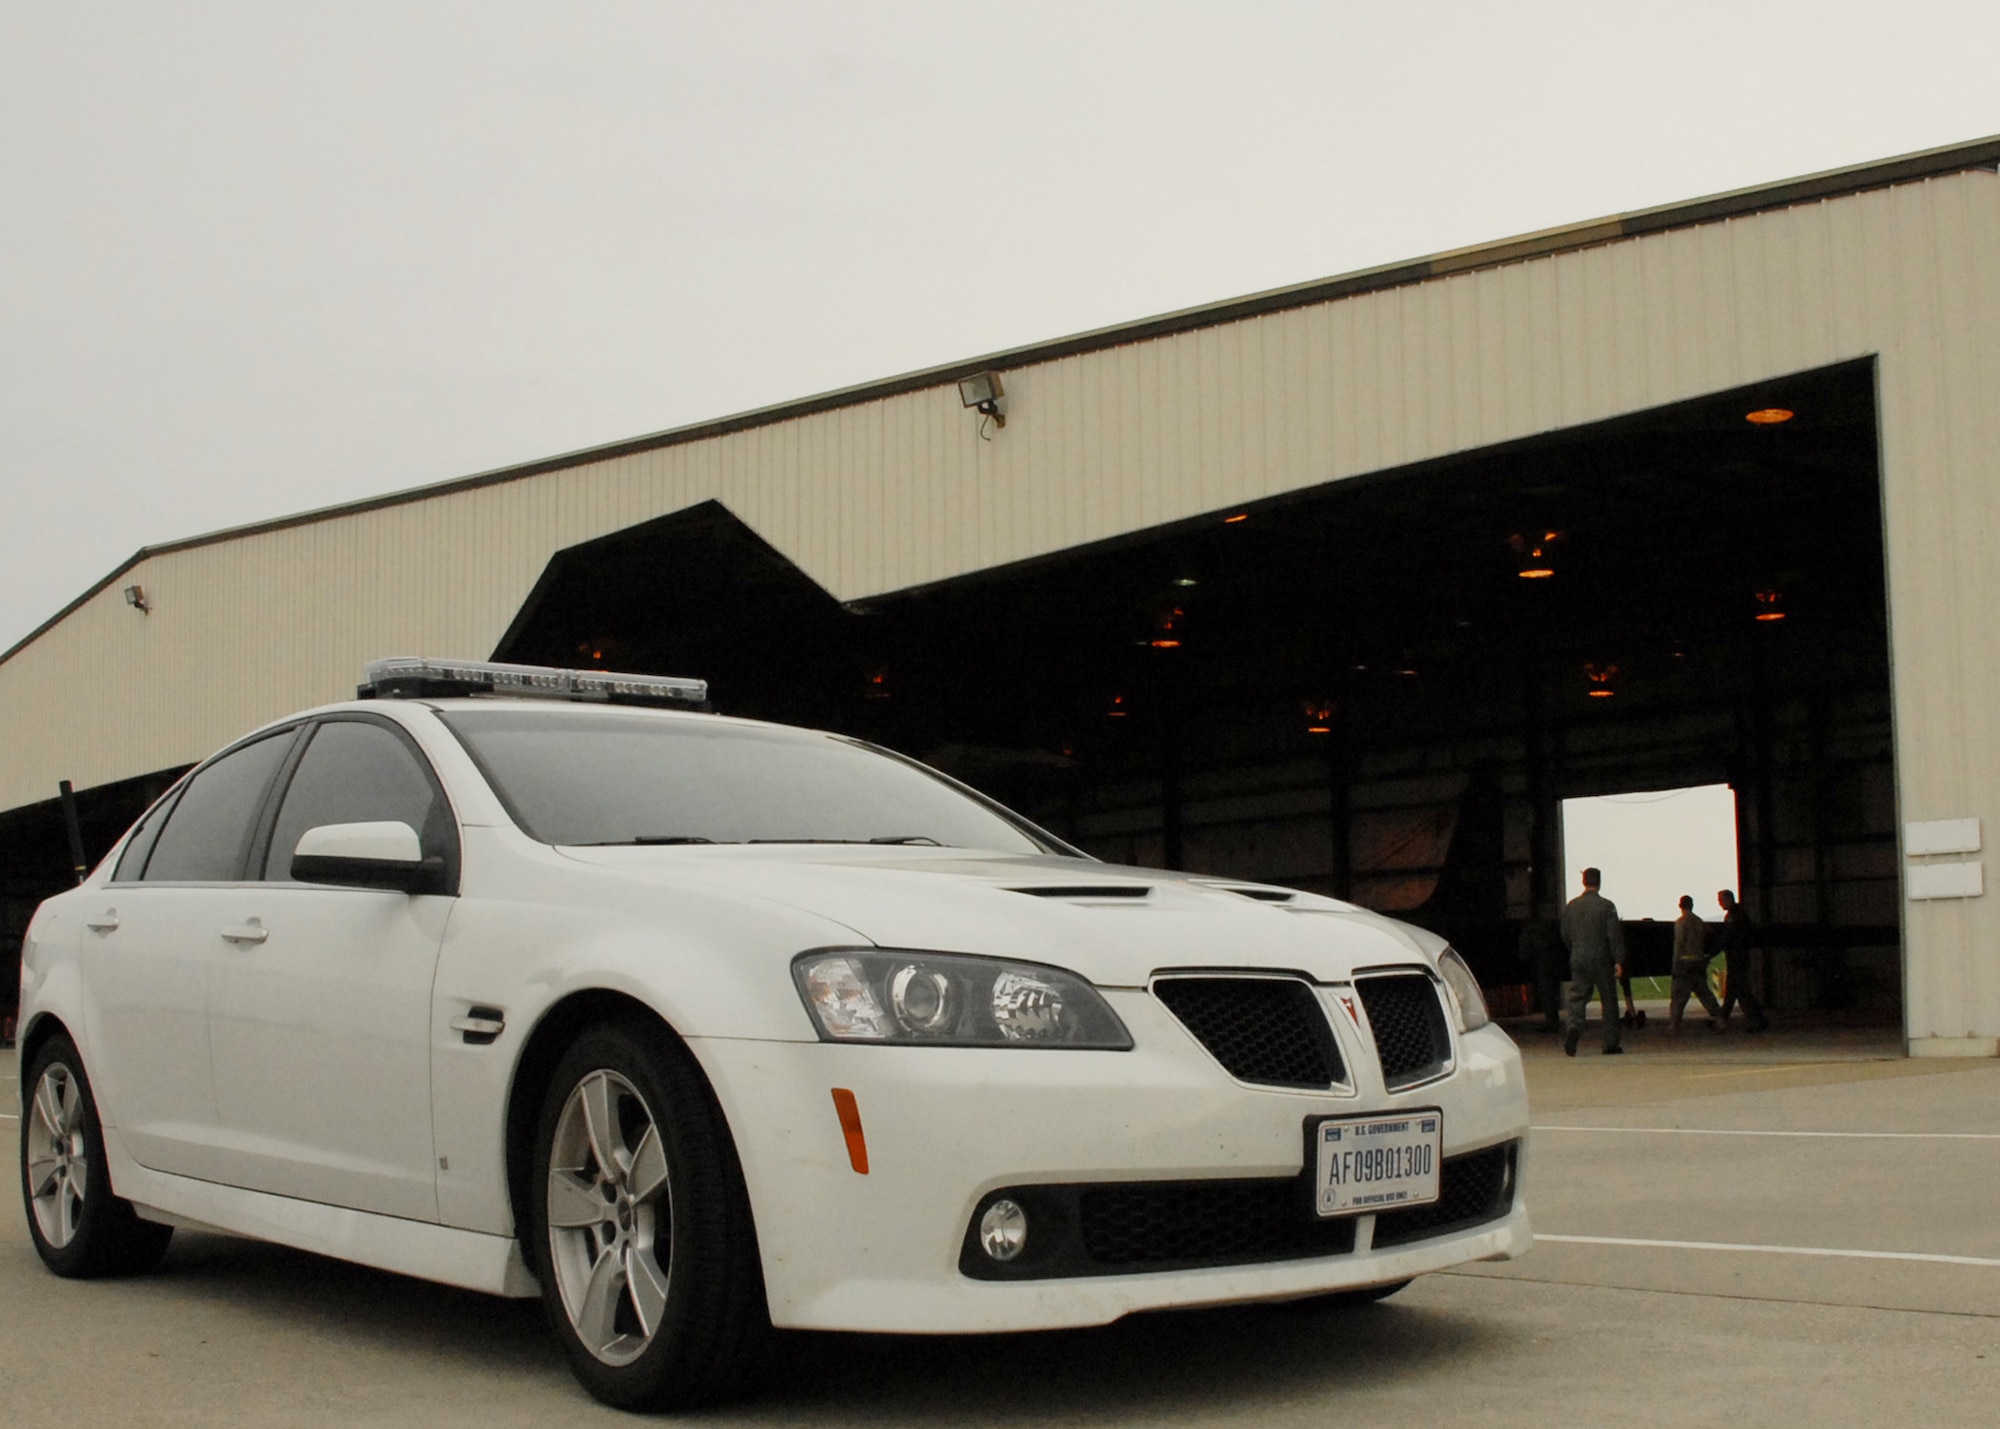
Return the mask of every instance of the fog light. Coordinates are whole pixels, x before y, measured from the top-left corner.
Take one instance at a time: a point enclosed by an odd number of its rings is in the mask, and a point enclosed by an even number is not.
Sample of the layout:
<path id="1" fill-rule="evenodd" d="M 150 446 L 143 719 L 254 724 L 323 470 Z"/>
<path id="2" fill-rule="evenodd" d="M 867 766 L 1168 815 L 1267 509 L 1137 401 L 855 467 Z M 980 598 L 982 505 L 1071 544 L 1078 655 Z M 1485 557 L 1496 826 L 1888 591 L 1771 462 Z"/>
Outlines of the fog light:
<path id="1" fill-rule="evenodd" d="M 1014 1201 L 1002 1198 L 993 1202 L 982 1215 L 979 1227 L 980 1245 L 989 1258 L 1000 1263 L 1011 1262 L 1019 1256 L 1025 1247 L 1027 1236 L 1027 1220 L 1024 1210 Z"/>

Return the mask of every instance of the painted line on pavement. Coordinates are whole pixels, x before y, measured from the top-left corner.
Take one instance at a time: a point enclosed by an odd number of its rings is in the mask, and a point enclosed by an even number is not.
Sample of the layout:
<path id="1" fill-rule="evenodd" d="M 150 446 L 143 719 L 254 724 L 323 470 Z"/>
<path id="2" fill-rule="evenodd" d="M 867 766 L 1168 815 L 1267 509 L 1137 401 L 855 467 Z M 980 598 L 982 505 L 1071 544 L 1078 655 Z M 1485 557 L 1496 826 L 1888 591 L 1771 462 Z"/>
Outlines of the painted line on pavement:
<path id="1" fill-rule="evenodd" d="M 1686 1080 L 1697 1080 L 1774 1074 L 1836 1066 L 1853 1065 L 1847 1062 L 1806 1062 L 1802 1063 L 1782 1063 L 1777 1065 L 1703 1073 L 1691 1073 L 1686 1075 Z"/>
<path id="2" fill-rule="evenodd" d="M 1534 1240 L 1558 1243 L 1616 1247 L 1768 1254 L 1931 1263 L 2000 1269 L 2000 1259 L 1925 1253 L 1807 1247 L 1545 1234 L 1537 1232 Z"/>
<path id="3" fill-rule="evenodd" d="M 1935 1139 L 1985 1141 L 2000 1141 L 2000 1133 L 1934 1133 L 1723 1129 L 1635 1127 L 1607 1127 L 1564 1125 L 1534 1125 L 1529 1129 L 1534 1132 L 1556 1132 L 1616 1134 L 1724 1136 L 1792 1138 L 1923 1140 Z"/>

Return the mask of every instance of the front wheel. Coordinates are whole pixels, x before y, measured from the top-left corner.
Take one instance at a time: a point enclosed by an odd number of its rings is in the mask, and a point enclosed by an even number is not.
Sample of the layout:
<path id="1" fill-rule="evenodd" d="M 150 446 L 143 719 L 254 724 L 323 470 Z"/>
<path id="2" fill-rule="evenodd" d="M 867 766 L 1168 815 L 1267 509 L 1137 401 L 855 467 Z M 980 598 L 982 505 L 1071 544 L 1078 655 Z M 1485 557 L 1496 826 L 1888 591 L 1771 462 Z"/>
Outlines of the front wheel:
<path id="1" fill-rule="evenodd" d="M 165 1254 L 173 1229 L 141 1220 L 131 1205 L 113 1194 L 97 1108 L 80 1056 L 69 1038 L 59 1035 L 45 1042 L 32 1060 L 25 1084 L 30 1091 L 22 1106 L 20 1150 L 22 1194 L 32 1241 L 45 1266 L 60 1276 L 78 1278 L 136 1274 L 153 1269 Z"/>
<path id="2" fill-rule="evenodd" d="M 598 1399 L 622 1408 L 670 1409 L 714 1402 L 741 1392 L 756 1363 L 768 1321 L 748 1200 L 728 1128 L 696 1064 L 665 1030 L 632 1022 L 592 1028 L 575 1042 L 557 1066 L 539 1121 L 530 1236 L 548 1313 L 580 1382 Z"/>

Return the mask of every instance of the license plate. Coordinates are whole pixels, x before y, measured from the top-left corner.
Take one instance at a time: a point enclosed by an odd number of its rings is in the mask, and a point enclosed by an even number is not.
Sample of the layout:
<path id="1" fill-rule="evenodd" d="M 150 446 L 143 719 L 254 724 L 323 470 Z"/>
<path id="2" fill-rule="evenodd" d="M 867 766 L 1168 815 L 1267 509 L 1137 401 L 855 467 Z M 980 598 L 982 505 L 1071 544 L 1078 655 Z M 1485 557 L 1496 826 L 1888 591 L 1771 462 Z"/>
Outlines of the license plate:
<path id="1" fill-rule="evenodd" d="M 1438 1200 L 1442 1154 L 1442 1115 L 1436 1109 L 1390 1116 L 1325 1120 L 1310 1129 L 1312 1142 L 1316 1147 L 1316 1211 L 1322 1217 L 1375 1211 L 1429 1203 Z"/>

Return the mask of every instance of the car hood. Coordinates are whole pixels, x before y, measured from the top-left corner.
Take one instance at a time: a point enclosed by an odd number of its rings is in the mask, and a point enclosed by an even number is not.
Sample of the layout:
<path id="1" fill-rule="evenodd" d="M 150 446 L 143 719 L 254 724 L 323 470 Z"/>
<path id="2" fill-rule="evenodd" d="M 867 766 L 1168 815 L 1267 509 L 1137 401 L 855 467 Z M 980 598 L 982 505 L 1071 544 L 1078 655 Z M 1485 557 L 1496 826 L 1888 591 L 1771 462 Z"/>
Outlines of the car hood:
<path id="1" fill-rule="evenodd" d="M 762 845 L 653 848 L 599 847 L 561 849 L 562 855 L 637 880 L 756 898 L 815 914 L 854 930 L 859 944 L 1004 957 L 1062 966 L 1101 986 L 1141 986 L 1160 969 L 1197 967 L 1295 970 L 1322 981 L 1341 981 L 1359 968 L 1428 961 L 1443 944 L 1435 935 L 1332 899 L 1250 882 L 1052 857 L 998 855 L 913 847 Z"/>

